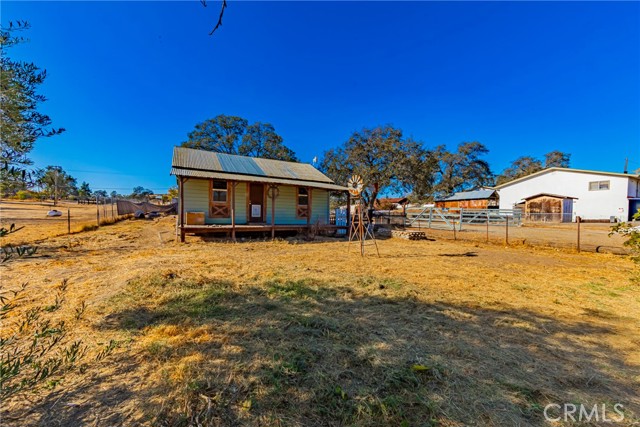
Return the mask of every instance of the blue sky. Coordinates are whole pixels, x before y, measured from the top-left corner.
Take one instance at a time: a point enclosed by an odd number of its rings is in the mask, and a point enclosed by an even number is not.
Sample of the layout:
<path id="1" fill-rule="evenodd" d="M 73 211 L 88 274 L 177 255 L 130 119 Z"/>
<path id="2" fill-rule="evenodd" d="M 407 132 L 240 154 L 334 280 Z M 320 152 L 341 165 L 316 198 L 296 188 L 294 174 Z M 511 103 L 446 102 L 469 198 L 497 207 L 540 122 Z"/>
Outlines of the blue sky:
<path id="1" fill-rule="evenodd" d="M 489 147 L 488 159 L 497 173 L 520 155 L 540 156 L 555 148 L 572 154 L 572 167 L 620 172 L 627 156 L 632 169 L 640 168 L 640 2 L 395 2 L 240 2 L 231 0 L 222 27 L 212 38 L 208 33 L 216 21 L 219 3 L 210 2 L 206 9 L 198 2 L 2 2 L 2 23 L 17 19 L 31 21 L 30 42 L 10 50 L 10 57 L 34 62 L 49 72 L 41 91 L 50 99 L 41 108 L 68 132 L 54 138 L 39 140 L 32 156 L 38 166 L 59 165 L 97 189 L 126 193 L 139 184 L 159 192 L 176 183 L 169 173 L 172 146 L 180 144 L 196 123 L 222 113 L 271 123 L 304 162 L 345 141 L 353 131 L 389 122 L 431 147 L 444 143 L 453 149 L 459 142 L 477 140 Z"/>

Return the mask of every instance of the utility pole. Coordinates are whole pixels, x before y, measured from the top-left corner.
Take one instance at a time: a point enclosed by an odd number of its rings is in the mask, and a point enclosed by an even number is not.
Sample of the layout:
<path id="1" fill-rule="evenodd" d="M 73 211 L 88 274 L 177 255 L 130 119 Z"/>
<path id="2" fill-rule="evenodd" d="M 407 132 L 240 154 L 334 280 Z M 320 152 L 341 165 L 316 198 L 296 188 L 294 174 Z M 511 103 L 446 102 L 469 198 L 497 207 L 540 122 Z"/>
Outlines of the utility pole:
<path id="1" fill-rule="evenodd" d="M 57 206 L 58 192 L 58 180 L 59 172 L 58 168 L 55 169 L 54 180 L 54 206 Z"/>

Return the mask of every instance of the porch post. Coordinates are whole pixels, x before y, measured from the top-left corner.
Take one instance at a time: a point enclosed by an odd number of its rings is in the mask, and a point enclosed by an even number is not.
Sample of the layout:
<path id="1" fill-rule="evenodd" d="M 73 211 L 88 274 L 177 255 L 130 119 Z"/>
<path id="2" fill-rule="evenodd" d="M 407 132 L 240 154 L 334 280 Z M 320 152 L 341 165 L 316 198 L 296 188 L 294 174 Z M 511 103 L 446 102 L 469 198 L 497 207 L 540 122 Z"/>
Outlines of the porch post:
<path id="1" fill-rule="evenodd" d="M 351 196 L 349 191 L 347 191 L 347 198 L 346 217 L 347 232 L 348 234 L 351 227 L 351 209 L 350 211 L 351 203 Z"/>
<path id="2" fill-rule="evenodd" d="M 276 190 L 277 186 L 271 186 L 271 236 L 273 241 L 275 238 L 275 208 Z"/>
<path id="3" fill-rule="evenodd" d="M 184 218 L 184 179 L 181 175 L 179 178 L 179 192 L 180 202 L 179 200 L 180 208 L 179 216 L 180 234 L 180 242 L 185 242 Z"/>
<path id="4" fill-rule="evenodd" d="M 307 201 L 308 204 L 307 209 L 307 232 L 309 232 L 310 227 L 310 223 L 312 212 L 311 206 L 312 204 L 312 189 L 311 187 L 307 187 L 308 198 Z"/>
<path id="5" fill-rule="evenodd" d="M 232 181 L 231 184 L 231 204 L 232 202 L 231 211 L 231 216 L 232 232 L 231 236 L 233 241 L 236 241 L 235 227 L 236 195 L 235 191 L 237 183 L 236 181 Z"/>

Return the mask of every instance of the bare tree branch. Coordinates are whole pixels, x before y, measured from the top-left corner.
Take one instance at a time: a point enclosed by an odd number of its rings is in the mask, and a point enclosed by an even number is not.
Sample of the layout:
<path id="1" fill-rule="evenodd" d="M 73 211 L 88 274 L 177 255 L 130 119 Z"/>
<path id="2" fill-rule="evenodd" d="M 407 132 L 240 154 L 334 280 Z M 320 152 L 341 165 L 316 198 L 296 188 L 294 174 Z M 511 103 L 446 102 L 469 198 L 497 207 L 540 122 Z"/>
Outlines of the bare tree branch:
<path id="1" fill-rule="evenodd" d="M 222 23 L 225 10 L 227 7 L 227 0 L 223 0 L 222 3 L 217 23 L 214 28 L 213 28 L 209 34 L 209 35 L 213 35 L 213 34 L 218 28 L 222 26 Z M 207 7 L 207 0 L 200 0 L 201 4 L 205 7 Z"/>

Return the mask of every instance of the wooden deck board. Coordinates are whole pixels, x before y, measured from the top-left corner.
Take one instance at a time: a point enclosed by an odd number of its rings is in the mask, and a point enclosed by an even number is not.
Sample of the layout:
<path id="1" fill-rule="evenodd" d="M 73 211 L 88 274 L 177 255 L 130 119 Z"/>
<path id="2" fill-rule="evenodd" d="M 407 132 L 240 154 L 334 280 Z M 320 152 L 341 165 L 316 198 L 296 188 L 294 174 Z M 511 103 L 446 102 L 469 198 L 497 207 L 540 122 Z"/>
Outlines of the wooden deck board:
<path id="1" fill-rule="evenodd" d="M 184 225 L 183 229 L 185 233 L 192 233 L 196 234 L 203 233 L 227 233 L 233 231 L 233 225 L 207 224 L 205 225 Z M 235 232 L 267 232 L 271 230 L 273 226 L 266 224 L 235 224 Z M 292 224 L 290 225 L 275 225 L 274 227 L 275 231 L 303 231 L 314 226 L 313 224 L 309 226 L 305 224 Z M 318 229 L 325 230 L 333 230 L 346 229 L 346 226 L 326 225 L 320 225 Z"/>

